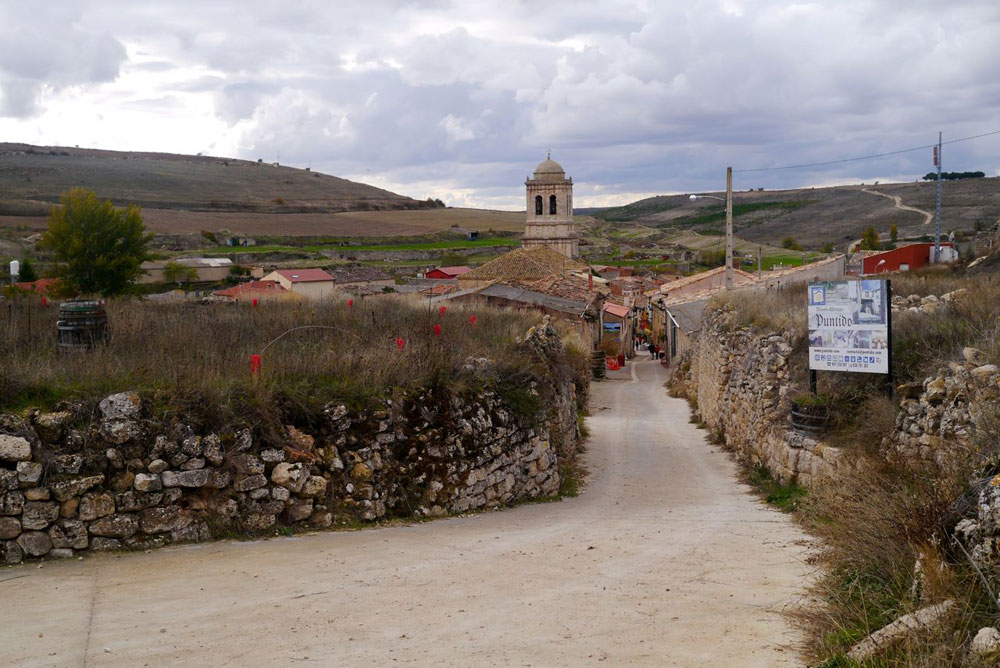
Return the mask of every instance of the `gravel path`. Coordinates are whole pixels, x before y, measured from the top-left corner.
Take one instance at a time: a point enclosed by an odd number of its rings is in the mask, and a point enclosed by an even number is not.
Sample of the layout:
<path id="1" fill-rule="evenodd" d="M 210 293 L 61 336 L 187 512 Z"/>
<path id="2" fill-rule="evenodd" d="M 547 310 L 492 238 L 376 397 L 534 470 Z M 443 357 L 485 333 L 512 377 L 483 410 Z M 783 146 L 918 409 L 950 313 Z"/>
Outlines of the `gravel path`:
<path id="1" fill-rule="evenodd" d="M 794 647 L 799 639 L 779 611 L 798 597 L 809 574 L 806 537 L 783 515 L 766 507 L 735 481 L 736 467 L 689 422 L 686 403 L 664 395 L 665 374 L 655 362 L 635 364 L 632 379 L 595 383 L 587 464 L 592 472 L 588 488 L 574 499 L 396 528 L 319 534 L 244 543 L 216 543 L 0 570 L 0 666 L 241 666 L 264 665 L 370 666 L 576 666 L 599 665 L 698 666 L 764 666 L 801 665 Z"/>

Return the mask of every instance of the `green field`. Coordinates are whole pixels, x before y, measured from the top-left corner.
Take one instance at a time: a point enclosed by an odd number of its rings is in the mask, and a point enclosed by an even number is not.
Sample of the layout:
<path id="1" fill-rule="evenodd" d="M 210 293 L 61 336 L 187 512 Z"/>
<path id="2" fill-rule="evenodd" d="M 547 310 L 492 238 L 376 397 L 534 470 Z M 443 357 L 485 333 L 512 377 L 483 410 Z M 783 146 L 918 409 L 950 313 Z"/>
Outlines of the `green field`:
<path id="1" fill-rule="evenodd" d="M 372 245 L 344 245 L 333 243 L 306 245 L 301 246 L 276 244 L 241 247 L 220 246 L 201 252 L 202 255 L 213 257 L 235 254 L 261 254 L 283 252 L 309 252 L 316 253 L 324 251 L 359 252 L 380 252 L 432 250 L 449 250 L 490 247 L 513 247 L 520 246 L 520 239 L 511 237 L 497 237 L 485 239 L 469 240 L 438 241 L 419 243 Z M 186 251 L 175 254 L 191 254 Z"/>

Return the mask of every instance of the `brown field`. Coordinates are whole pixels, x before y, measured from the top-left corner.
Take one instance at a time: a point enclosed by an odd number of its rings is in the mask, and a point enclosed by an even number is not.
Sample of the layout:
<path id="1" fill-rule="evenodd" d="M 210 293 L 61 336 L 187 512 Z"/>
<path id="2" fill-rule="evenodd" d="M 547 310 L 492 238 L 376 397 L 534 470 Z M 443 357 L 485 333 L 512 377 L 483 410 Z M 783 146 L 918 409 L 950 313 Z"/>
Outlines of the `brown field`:
<path id="1" fill-rule="evenodd" d="M 215 232 L 226 230 L 231 233 L 253 236 L 297 236 L 372 237 L 415 236 L 443 231 L 455 225 L 482 231 L 521 231 L 524 225 L 524 214 L 519 212 L 495 211 L 455 208 L 451 209 L 403 210 L 333 213 L 281 214 L 191 211 L 168 209 L 143 209 L 142 214 L 148 229 L 161 234 L 196 234 L 203 230 Z M 45 230 L 49 220 L 45 217 L 0 216 L 0 227 L 25 227 Z"/>

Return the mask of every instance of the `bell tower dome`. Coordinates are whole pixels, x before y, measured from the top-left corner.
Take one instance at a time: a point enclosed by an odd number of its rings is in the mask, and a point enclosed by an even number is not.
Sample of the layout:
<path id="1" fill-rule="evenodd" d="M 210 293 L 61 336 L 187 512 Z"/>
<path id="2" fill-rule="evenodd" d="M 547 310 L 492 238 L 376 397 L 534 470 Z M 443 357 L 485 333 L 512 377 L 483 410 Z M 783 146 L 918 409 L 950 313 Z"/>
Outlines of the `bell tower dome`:
<path id="1" fill-rule="evenodd" d="M 526 179 L 526 207 L 527 211 L 525 232 L 522 238 L 523 248 L 545 245 L 570 258 L 578 257 L 578 238 L 573 217 L 572 193 L 573 183 L 571 178 L 567 178 L 564 170 L 559 163 L 553 160 L 549 154 L 546 159 L 537 166 L 532 177 Z"/>

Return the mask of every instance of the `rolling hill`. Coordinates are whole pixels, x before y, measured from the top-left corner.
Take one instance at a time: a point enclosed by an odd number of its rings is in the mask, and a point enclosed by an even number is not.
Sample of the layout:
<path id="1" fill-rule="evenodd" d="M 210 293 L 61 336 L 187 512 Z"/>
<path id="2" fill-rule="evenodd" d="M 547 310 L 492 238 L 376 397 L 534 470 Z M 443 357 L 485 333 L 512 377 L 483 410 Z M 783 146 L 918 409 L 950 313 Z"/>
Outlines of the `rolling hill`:
<path id="1" fill-rule="evenodd" d="M 523 228 L 524 214 L 445 208 L 437 202 L 417 200 L 371 186 L 308 170 L 251 161 L 205 156 L 113 151 L 0 143 L 0 226 L 34 228 L 45 227 L 50 206 L 69 188 L 83 186 L 118 205 L 138 204 L 149 229 L 162 234 L 184 234 L 222 230 L 249 235 L 361 237 L 425 235 L 457 226 L 510 231 Z"/>
<path id="2" fill-rule="evenodd" d="M 828 242 L 838 245 L 857 238 L 870 225 L 885 235 L 893 224 L 897 225 L 901 237 L 933 234 L 936 184 L 931 182 L 909 183 L 841 186 L 790 190 L 734 192 L 734 230 L 740 237 L 755 243 L 779 244 L 782 238 L 790 236 L 808 247 L 818 247 Z M 673 195 L 643 199 L 622 207 L 586 210 L 589 214 L 609 228 L 636 226 L 657 230 L 679 229 L 707 233 L 720 233 L 724 228 L 725 215 L 723 203 L 713 199 L 690 201 L 688 195 Z M 942 226 L 945 232 L 993 226 L 1000 216 L 1000 178 L 978 178 L 946 182 L 943 186 Z M 725 193 L 711 193 L 721 198 Z"/>

